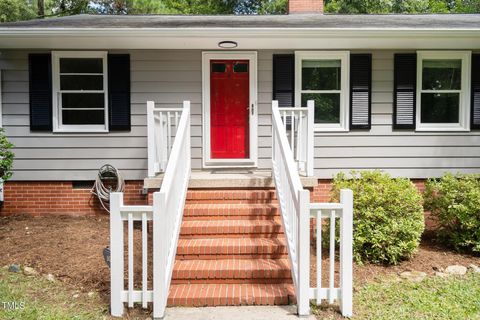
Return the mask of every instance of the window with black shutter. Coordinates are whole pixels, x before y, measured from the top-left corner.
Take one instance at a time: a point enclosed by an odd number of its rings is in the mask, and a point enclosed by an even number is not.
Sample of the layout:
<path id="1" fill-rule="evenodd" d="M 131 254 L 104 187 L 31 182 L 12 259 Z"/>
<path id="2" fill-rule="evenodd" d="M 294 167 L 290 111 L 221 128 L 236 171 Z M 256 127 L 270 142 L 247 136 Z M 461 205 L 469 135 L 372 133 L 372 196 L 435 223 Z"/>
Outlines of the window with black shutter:
<path id="1" fill-rule="evenodd" d="M 350 57 L 350 129 L 371 129 L 371 89 L 372 67 L 372 58 L 371 54 L 351 54 Z"/>
<path id="2" fill-rule="evenodd" d="M 404 53 L 400 54 L 395 54 L 394 59 L 394 99 L 393 122 L 393 127 L 396 129 L 415 129 L 416 105 L 416 68 L 417 60 L 416 53 Z"/>
<path id="3" fill-rule="evenodd" d="M 30 130 L 37 130 L 52 131 L 52 79 L 51 54 L 29 54 L 29 93 L 30 115 Z"/>
<path id="4" fill-rule="evenodd" d="M 292 54 L 277 54 L 273 56 L 273 100 L 278 100 L 280 107 L 294 107 L 294 71 L 295 56 Z"/>

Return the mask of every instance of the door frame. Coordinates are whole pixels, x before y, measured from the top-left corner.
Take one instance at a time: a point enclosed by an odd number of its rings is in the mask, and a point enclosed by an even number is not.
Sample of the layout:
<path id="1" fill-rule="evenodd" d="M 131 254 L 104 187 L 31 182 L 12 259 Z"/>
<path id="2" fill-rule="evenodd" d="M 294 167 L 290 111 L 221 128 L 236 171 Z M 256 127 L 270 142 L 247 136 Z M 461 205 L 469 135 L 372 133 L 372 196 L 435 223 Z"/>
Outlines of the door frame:
<path id="1" fill-rule="evenodd" d="M 257 153 L 258 137 L 257 132 L 258 114 L 257 91 L 257 51 L 204 51 L 202 54 L 202 98 L 203 132 L 203 157 L 202 164 L 204 168 L 247 167 L 257 167 Z M 210 121 L 210 60 L 249 60 L 249 107 L 253 106 L 254 111 L 249 110 L 249 158 L 243 159 L 212 159 L 210 142 L 211 138 Z"/>

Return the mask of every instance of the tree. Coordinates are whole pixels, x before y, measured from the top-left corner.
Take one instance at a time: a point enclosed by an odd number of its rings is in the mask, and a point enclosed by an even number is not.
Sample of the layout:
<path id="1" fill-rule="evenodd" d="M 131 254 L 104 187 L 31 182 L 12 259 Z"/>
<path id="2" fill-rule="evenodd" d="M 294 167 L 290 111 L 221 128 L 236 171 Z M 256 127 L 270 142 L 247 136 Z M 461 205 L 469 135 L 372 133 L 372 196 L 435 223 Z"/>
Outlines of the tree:
<path id="1" fill-rule="evenodd" d="M 235 12 L 237 14 L 263 14 L 261 15 L 270 14 L 284 14 L 287 12 L 288 0 L 241 0 L 236 3 Z"/>
<path id="2" fill-rule="evenodd" d="M 0 0 L 0 22 L 7 22 L 32 19 L 36 17 L 35 8 L 26 1 L 28 0 Z"/>
<path id="3" fill-rule="evenodd" d="M 96 11 L 90 7 L 90 0 L 51 0 L 46 3 L 47 12 L 49 12 L 45 15 L 56 16 L 62 16 L 79 14 L 86 13 L 95 13 Z"/>
<path id="4" fill-rule="evenodd" d="M 358 14 L 376 14 L 399 13 L 415 14 L 420 13 L 476 13 L 480 12 L 480 0 L 365 0 L 325 0 L 325 11 L 329 13 Z"/>
<path id="5" fill-rule="evenodd" d="M 165 7 L 172 11 L 176 13 L 183 14 L 233 14 L 235 8 L 237 4 L 237 0 L 164 0 Z"/>

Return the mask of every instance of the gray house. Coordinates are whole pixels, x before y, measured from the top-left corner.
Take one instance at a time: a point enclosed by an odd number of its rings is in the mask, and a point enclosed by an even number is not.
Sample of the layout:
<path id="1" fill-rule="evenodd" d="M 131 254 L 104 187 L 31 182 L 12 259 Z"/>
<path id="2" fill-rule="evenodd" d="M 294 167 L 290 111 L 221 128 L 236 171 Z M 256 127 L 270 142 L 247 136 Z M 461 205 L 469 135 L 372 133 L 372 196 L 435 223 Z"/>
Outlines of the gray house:
<path id="1" fill-rule="evenodd" d="M 175 133 L 167 133 L 161 145 L 165 152 L 149 153 L 148 100 L 152 109 L 168 111 L 168 128 L 179 126 L 177 109 L 190 106 L 189 135 L 191 167 L 190 188 L 204 188 L 205 194 L 196 195 L 206 201 L 220 200 L 208 195 L 227 188 L 272 188 L 272 101 L 277 101 L 286 130 L 299 128 L 301 119 L 290 109 L 311 106 L 311 137 L 300 140 L 295 133 L 289 135 L 304 185 L 313 188 L 312 199 L 326 197 L 321 185 L 327 185 L 334 174 L 355 169 L 380 169 L 393 175 L 422 180 L 449 172 L 474 173 L 480 170 L 480 21 L 480 15 L 323 15 L 321 1 L 290 1 L 290 14 L 278 16 L 107 16 L 84 15 L 0 24 L 1 120 L 7 136 L 15 145 L 14 176 L 5 186 L 5 201 L 2 214 L 28 213 L 33 214 L 67 213 L 87 214 L 99 211 L 85 186 L 96 177 L 98 169 L 107 162 L 118 168 L 126 181 L 126 203 L 146 204 L 142 188 L 159 188 L 166 163 L 161 157 L 169 154 Z M 35 199 L 18 196 L 39 191 Z"/>

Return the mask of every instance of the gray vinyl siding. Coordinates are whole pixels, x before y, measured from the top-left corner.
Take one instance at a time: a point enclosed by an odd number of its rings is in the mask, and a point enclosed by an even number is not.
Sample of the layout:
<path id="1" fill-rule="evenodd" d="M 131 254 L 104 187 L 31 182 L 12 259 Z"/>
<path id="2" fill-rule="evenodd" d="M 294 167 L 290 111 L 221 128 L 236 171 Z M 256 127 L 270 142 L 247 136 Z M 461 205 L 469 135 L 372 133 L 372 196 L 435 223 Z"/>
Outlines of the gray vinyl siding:
<path id="1" fill-rule="evenodd" d="M 0 68 L 2 72 L 3 125 L 9 138 L 15 145 L 14 180 L 90 180 L 95 178 L 98 168 L 107 162 L 119 168 L 127 179 L 145 179 L 147 166 L 146 133 L 146 100 L 154 100 L 159 107 L 180 107 L 183 100 L 191 100 L 192 167 L 199 170 L 202 166 L 202 115 L 201 50 L 136 50 L 129 51 L 131 59 L 131 72 L 132 130 L 128 132 L 114 132 L 106 134 L 61 134 L 30 132 L 29 125 L 28 69 L 28 51 L 2 51 L 0 58 Z M 454 133 L 416 133 L 412 131 L 392 131 L 393 51 L 373 51 L 372 129 L 352 131 L 348 133 L 315 133 L 315 174 L 320 178 L 331 178 L 332 174 L 353 169 L 378 168 L 399 176 L 422 178 L 441 175 L 445 171 L 480 172 L 480 132 Z M 271 141 L 272 54 L 280 52 L 260 50 L 258 55 L 258 166 L 262 169 L 270 168 Z"/>

